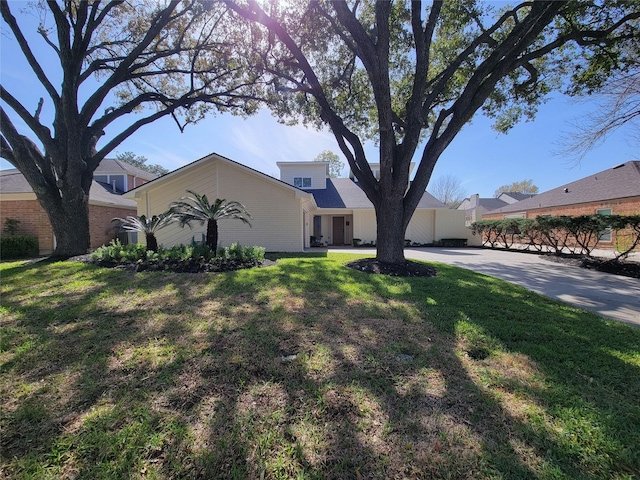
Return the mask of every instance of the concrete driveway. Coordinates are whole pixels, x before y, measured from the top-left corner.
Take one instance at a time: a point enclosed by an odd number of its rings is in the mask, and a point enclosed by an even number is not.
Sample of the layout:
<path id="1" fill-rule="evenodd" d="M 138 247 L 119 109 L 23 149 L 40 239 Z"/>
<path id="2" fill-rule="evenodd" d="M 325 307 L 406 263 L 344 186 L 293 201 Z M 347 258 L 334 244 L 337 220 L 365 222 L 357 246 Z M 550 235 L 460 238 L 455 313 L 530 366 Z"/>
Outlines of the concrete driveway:
<path id="1" fill-rule="evenodd" d="M 581 308 L 594 311 L 604 317 L 640 326 L 640 279 L 619 276 L 548 261 L 538 255 L 532 254 L 475 248 L 406 248 L 405 258 L 450 264 L 502 279 L 555 299 L 563 301 Z M 332 248 L 331 251 L 375 255 L 375 249 Z"/>

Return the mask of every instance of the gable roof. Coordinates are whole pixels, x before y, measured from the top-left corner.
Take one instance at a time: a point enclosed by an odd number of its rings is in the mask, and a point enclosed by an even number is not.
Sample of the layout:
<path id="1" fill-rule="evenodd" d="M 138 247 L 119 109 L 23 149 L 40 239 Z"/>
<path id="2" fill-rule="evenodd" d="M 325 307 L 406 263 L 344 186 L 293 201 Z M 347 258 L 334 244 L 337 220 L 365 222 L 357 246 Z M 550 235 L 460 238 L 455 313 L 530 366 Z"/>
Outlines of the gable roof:
<path id="1" fill-rule="evenodd" d="M 526 199 L 495 210 L 490 213 L 503 213 L 518 212 L 535 209 L 555 207 L 610 200 L 636 196 L 640 196 L 640 161 L 629 161 L 622 164 L 547 191 Z"/>
<path id="2" fill-rule="evenodd" d="M 373 205 L 359 185 L 350 178 L 327 178 L 327 189 L 307 189 L 306 191 L 312 193 L 319 208 L 335 209 L 339 208 L 356 209 L 372 209 Z M 448 208 L 426 191 L 420 201 L 417 208 Z"/>
<path id="3" fill-rule="evenodd" d="M 121 173 L 125 174 L 126 173 L 131 174 L 144 179 L 151 180 L 158 177 L 158 175 L 147 171 L 123 161 L 116 159 L 111 159 L 105 158 L 100 163 L 93 174 Z"/>
<path id="4" fill-rule="evenodd" d="M 259 171 L 235 161 L 213 152 L 205 156 L 179 168 L 132 189 L 122 194 L 127 198 L 134 198 L 137 193 L 146 189 L 156 187 L 157 185 L 184 173 L 202 164 L 213 160 L 226 162 L 228 164 L 256 175 L 266 180 L 273 182 L 282 187 L 284 187 L 304 196 L 307 196 L 313 199 L 309 192 L 291 185 L 285 182 Z"/>
<path id="5" fill-rule="evenodd" d="M 136 206 L 136 202 L 122 197 L 121 193 L 114 193 L 111 186 L 94 180 L 92 183 L 89 194 L 89 204 L 96 204 L 130 208 L 135 210 Z M 27 181 L 23 174 L 16 169 L 0 170 L 0 192 L 3 194 L 31 194 L 35 195 L 32 188 Z"/>
<path id="6" fill-rule="evenodd" d="M 530 198 L 537 195 L 538 194 L 527 194 L 519 192 L 503 192 L 499 195 L 501 196 L 503 195 L 508 196 L 518 201 L 521 201 L 525 199 Z M 507 203 L 509 202 L 504 202 Z"/>

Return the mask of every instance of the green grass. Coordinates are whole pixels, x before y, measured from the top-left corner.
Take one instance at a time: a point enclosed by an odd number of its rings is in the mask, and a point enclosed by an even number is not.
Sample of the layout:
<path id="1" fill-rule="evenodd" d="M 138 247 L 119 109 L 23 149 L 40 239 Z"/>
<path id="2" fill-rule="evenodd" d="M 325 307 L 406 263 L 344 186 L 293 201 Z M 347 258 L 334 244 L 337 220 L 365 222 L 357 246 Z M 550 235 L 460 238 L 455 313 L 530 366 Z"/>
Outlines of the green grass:
<path id="1" fill-rule="evenodd" d="M 280 256 L 277 266 L 219 274 L 134 273 L 77 263 L 25 264 L 18 262 L 0 264 L 1 286 L 0 325 L 1 475 L 8 478 L 149 479 L 190 478 L 302 478 L 448 478 L 633 479 L 640 473 L 640 330 L 546 298 L 500 280 L 441 264 L 435 278 L 396 278 L 364 274 L 342 266 L 355 256 L 331 254 L 324 256 Z M 297 355 L 293 361 L 281 361 L 286 355 Z"/>

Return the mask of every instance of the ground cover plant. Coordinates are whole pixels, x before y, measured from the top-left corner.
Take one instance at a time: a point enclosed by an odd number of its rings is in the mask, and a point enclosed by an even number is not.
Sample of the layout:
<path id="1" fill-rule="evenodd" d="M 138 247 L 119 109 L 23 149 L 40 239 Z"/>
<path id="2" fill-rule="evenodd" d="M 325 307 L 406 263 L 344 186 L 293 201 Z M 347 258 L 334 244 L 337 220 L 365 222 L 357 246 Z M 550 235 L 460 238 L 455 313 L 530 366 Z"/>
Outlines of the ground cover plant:
<path id="1" fill-rule="evenodd" d="M 198 244 L 186 245 L 180 244 L 167 248 L 155 246 L 155 250 L 148 250 L 144 244 L 132 244 L 122 245 L 118 239 L 107 245 L 100 247 L 89 256 L 80 256 L 83 260 L 88 259 L 99 266 L 124 268 L 135 271 L 171 271 L 185 273 L 212 272 L 219 272 L 230 271 L 261 266 L 265 263 L 265 247 L 253 246 L 242 246 L 237 241 L 226 247 L 221 246 L 215 251 L 205 244 Z"/>
<path id="2" fill-rule="evenodd" d="M 138 273 L 75 262 L 40 264 L 2 263 L 0 371 L 2 476 L 10 478 L 203 478 L 377 478 L 599 478 L 633 479 L 640 469 L 640 329 L 601 318 L 488 276 L 446 265 L 436 264 L 437 276 L 405 278 L 363 273 L 343 265 L 358 256 L 320 253 L 279 257 L 275 266 L 216 274 Z"/>

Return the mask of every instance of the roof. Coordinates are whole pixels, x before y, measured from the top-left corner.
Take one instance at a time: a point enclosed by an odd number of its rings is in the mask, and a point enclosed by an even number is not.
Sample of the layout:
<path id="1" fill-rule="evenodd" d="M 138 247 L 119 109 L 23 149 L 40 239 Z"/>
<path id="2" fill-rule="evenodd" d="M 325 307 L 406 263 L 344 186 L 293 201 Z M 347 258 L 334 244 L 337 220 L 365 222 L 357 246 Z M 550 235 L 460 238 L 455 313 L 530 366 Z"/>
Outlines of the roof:
<path id="1" fill-rule="evenodd" d="M 349 178 L 329 178 L 327 181 L 327 188 L 323 189 L 305 190 L 312 193 L 319 208 L 326 208 L 369 209 L 373 208 L 373 205 L 359 185 Z M 430 194 L 425 192 L 416 208 L 448 208 Z"/>
<path id="2" fill-rule="evenodd" d="M 640 196 L 640 161 L 629 161 L 614 167 L 561 186 L 526 199 L 495 210 L 490 213 L 503 213 L 518 212 L 535 209 L 564 206 L 577 204 L 612 200 L 629 197 Z"/>
<path id="3" fill-rule="evenodd" d="M 154 187 L 168 179 L 181 174 L 205 162 L 213 160 L 220 160 L 250 172 L 270 181 L 276 182 L 279 185 L 300 193 L 309 197 L 309 192 L 291 185 L 290 184 L 259 171 L 235 161 L 213 152 L 190 163 L 170 172 L 132 189 L 124 193 L 124 196 L 128 198 L 134 198 L 137 192 Z"/>
<path id="4" fill-rule="evenodd" d="M 478 207 L 482 207 L 488 211 L 508 205 L 510 205 L 504 201 L 497 198 L 479 198 L 479 202 Z"/>
<path id="5" fill-rule="evenodd" d="M 147 171 L 123 161 L 116 159 L 111 159 L 105 158 L 100 163 L 93 174 L 120 173 L 127 173 L 149 180 L 151 180 L 158 177 L 158 175 Z"/>
<path id="6" fill-rule="evenodd" d="M 520 201 L 538 195 L 536 194 L 528 194 L 520 192 L 502 192 L 501 195 L 506 195 L 518 201 Z"/>
<path id="7" fill-rule="evenodd" d="M 123 197 L 118 193 L 113 193 L 111 186 L 94 180 L 90 189 L 89 198 L 89 202 L 95 204 L 103 204 L 121 207 L 136 209 L 136 203 Z M 34 193 L 33 190 L 24 176 L 16 169 L 0 170 L 0 193 L 5 194 Z"/>

